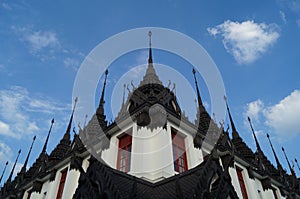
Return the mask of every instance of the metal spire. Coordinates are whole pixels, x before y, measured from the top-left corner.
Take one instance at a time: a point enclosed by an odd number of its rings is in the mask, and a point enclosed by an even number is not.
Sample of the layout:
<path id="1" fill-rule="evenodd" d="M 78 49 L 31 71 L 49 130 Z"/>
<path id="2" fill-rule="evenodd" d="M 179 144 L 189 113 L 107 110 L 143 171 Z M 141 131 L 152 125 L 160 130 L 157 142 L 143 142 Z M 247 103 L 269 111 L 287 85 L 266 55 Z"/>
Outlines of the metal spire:
<path id="1" fill-rule="evenodd" d="M 104 83 L 102 91 L 100 100 L 99 107 L 102 107 L 102 109 L 105 102 L 104 97 L 104 96 L 106 84 L 108 72 L 108 70 L 105 71 L 105 76 Z"/>
<path id="2" fill-rule="evenodd" d="M 46 150 L 49 138 L 52 128 L 54 121 L 54 117 L 51 122 L 51 125 L 46 139 L 45 143 L 43 147 L 42 153 L 46 154 Z"/>
<path id="3" fill-rule="evenodd" d="M 300 168 L 297 160 L 295 157 L 295 161 L 300 172 Z"/>
<path id="4" fill-rule="evenodd" d="M 149 54 L 148 63 L 150 64 L 151 63 L 152 64 L 153 63 L 152 56 L 152 45 L 151 40 L 152 32 L 150 31 L 148 32 L 149 40 Z"/>
<path id="5" fill-rule="evenodd" d="M 78 97 L 76 97 L 75 100 L 74 105 L 73 107 L 71 116 L 69 122 L 66 132 L 66 135 L 65 133 L 64 138 L 69 140 L 70 139 L 70 135 L 72 123 L 73 117 L 77 102 L 78 102 Z"/>
<path id="6" fill-rule="evenodd" d="M 194 68 L 193 68 L 192 72 L 194 76 L 194 78 L 196 89 L 198 101 L 199 110 L 200 109 L 204 106 L 203 105 L 202 101 L 199 90 L 196 76 L 196 72 Z"/>
<path id="7" fill-rule="evenodd" d="M 282 150 L 286 159 L 287 162 L 291 173 L 294 177 L 295 175 L 294 170 L 292 168 L 289 161 L 284 149 L 284 147 L 282 147 Z"/>
<path id="8" fill-rule="evenodd" d="M 28 162 L 32 149 L 34 143 L 36 139 L 36 135 L 35 137 L 34 135 L 32 143 L 27 156 L 24 164 L 20 172 L 21 173 L 25 173 L 26 171 L 26 169 Z"/>
<path id="9" fill-rule="evenodd" d="M 256 143 L 257 151 L 261 151 L 261 149 L 259 143 L 255 134 L 255 132 L 252 125 L 250 117 L 248 117 L 248 119 L 252 132 Z"/>
<path id="10" fill-rule="evenodd" d="M 0 178 L 0 184 L 1 182 L 3 177 L 8 164 L 8 161 L 7 161 L 3 170 L 2 174 Z"/>
<path id="11" fill-rule="evenodd" d="M 125 104 L 125 96 L 126 84 L 124 84 L 123 92 L 122 101 L 122 108 Z"/>
<path id="12" fill-rule="evenodd" d="M 15 167 L 18 160 L 19 156 L 21 152 L 21 148 L 18 152 L 18 154 L 12 169 L 8 179 L 7 182 L 11 182 L 11 181 Z"/>
<path id="13" fill-rule="evenodd" d="M 159 79 L 153 66 L 152 51 L 152 45 L 151 40 L 152 32 L 150 31 L 148 32 L 149 40 L 149 51 L 148 64 L 145 75 L 139 85 L 139 86 L 151 84 L 162 84 L 162 83 Z"/>
<path id="14" fill-rule="evenodd" d="M 283 170 L 283 169 L 276 154 L 272 144 L 268 133 L 267 132 L 267 137 L 269 141 L 271 147 L 276 161 L 277 167 L 277 168 L 281 173 Z"/>
<path id="15" fill-rule="evenodd" d="M 232 133 L 233 137 L 237 138 L 238 137 L 240 136 L 238 134 L 232 118 L 228 104 L 226 96 L 224 96 L 224 98 L 226 105 L 229 117 L 232 130 Z"/>

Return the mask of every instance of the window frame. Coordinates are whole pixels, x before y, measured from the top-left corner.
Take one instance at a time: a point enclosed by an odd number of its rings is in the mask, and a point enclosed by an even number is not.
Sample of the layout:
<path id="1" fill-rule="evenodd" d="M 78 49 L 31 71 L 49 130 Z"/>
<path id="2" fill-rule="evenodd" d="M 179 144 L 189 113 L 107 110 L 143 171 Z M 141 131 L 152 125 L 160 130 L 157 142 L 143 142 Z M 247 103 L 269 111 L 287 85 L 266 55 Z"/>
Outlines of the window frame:
<path id="1" fill-rule="evenodd" d="M 68 172 L 68 167 L 66 168 L 62 170 L 61 169 L 60 176 L 60 180 L 58 186 L 56 197 L 56 199 L 62 199 L 63 194 L 67 178 Z"/>
<path id="2" fill-rule="evenodd" d="M 237 176 L 241 191 L 243 199 L 247 199 L 249 198 L 248 195 L 245 181 L 243 173 L 243 169 L 237 166 L 236 165 L 236 170 Z"/>
<path id="3" fill-rule="evenodd" d="M 172 151 L 173 161 L 174 171 L 181 173 L 188 170 L 188 164 L 186 150 L 185 143 L 185 139 L 184 135 L 180 134 L 176 129 L 172 127 L 171 130 L 172 147 Z"/>
<path id="4" fill-rule="evenodd" d="M 118 142 L 117 166 L 117 170 L 121 171 L 125 173 L 126 173 L 130 172 L 131 162 L 132 143 L 132 128 L 129 129 L 129 130 L 119 136 L 118 137 Z M 124 161 L 126 162 L 122 162 L 122 160 Z M 121 156 L 122 155 L 123 153 L 123 156 Z M 125 156 L 124 158 L 124 154 Z"/>

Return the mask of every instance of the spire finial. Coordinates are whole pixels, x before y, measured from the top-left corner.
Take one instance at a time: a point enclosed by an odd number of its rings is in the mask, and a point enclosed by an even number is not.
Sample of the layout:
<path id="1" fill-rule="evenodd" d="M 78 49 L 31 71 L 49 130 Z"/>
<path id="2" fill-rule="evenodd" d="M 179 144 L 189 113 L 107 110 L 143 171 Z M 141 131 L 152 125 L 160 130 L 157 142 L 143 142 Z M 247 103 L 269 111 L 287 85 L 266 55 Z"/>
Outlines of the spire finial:
<path id="1" fill-rule="evenodd" d="M 197 108 L 201 109 L 203 106 L 202 100 L 200 94 L 197 81 L 196 75 L 196 71 L 193 67 L 192 72 L 194 76 L 194 79 L 196 88 L 198 104 L 199 107 Z"/>
<path id="2" fill-rule="evenodd" d="M 24 174 L 26 171 L 26 169 L 28 162 L 32 149 L 34 143 L 36 139 L 36 135 L 35 137 L 34 135 L 32 143 L 30 147 L 29 151 L 24 164 L 20 172 L 22 174 Z"/>
<path id="3" fill-rule="evenodd" d="M 105 90 L 107 78 L 108 72 L 108 70 L 105 71 L 105 75 L 104 82 L 102 92 L 100 100 L 99 107 L 104 105 L 105 102 L 104 97 Z"/>
<path id="4" fill-rule="evenodd" d="M 229 117 L 232 130 L 233 135 L 235 135 L 236 132 L 237 134 L 237 131 L 231 115 L 231 114 L 228 104 L 227 98 L 224 94 L 224 100 L 226 104 L 227 109 Z"/>
<path id="5" fill-rule="evenodd" d="M 151 63 L 153 63 L 152 56 L 152 40 L 151 42 L 152 36 L 152 32 L 150 31 L 148 32 L 149 40 L 149 56 L 148 61 L 149 65 Z"/>
<path id="6" fill-rule="evenodd" d="M 71 116 L 70 117 L 69 123 L 65 134 L 64 137 L 65 140 L 70 140 L 70 135 L 72 123 L 73 117 L 75 110 L 78 100 L 78 97 L 76 97 L 74 101 L 74 103 Z"/>
<path id="7" fill-rule="evenodd" d="M 281 173 L 283 170 L 283 169 L 280 163 L 275 151 L 271 141 L 270 138 L 269 134 L 267 132 L 267 137 L 268 139 L 273 152 L 273 156 L 274 155 L 277 166 L 277 168 Z"/>
<path id="8" fill-rule="evenodd" d="M 253 134 L 255 141 L 257 149 L 257 151 L 261 151 L 261 149 L 258 141 L 254 130 L 252 124 L 250 117 L 248 115 L 248 120 Z"/>
<path id="9" fill-rule="evenodd" d="M 288 159 L 287 155 L 286 155 L 284 147 L 282 147 L 282 151 L 283 151 L 285 157 L 289 167 L 290 171 L 293 176 L 295 176 L 294 170 L 292 168 Z"/>
<path id="10" fill-rule="evenodd" d="M 295 157 L 295 161 L 300 172 L 300 168 L 297 160 Z"/>
<path id="11" fill-rule="evenodd" d="M 12 177 L 14 172 L 15 167 L 18 160 L 19 156 L 21 152 L 21 148 L 18 152 L 18 154 L 12 169 L 8 179 L 7 182 L 11 182 Z"/>
<path id="12" fill-rule="evenodd" d="M 46 154 L 46 150 L 48 142 L 52 128 L 54 121 L 54 117 L 51 121 L 51 125 L 46 139 L 45 143 L 43 147 L 42 153 Z"/>
<path id="13" fill-rule="evenodd" d="M 1 182 L 3 177 L 8 164 L 8 161 L 7 161 L 3 170 L 2 174 L 0 178 L 0 184 Z"/>
<path id="14" fill-rule="evenodd" d="M 123 85 L 123 90 L 122 103 L 122 108 L 125 104 L 125 96 L 126 84 Z"/>

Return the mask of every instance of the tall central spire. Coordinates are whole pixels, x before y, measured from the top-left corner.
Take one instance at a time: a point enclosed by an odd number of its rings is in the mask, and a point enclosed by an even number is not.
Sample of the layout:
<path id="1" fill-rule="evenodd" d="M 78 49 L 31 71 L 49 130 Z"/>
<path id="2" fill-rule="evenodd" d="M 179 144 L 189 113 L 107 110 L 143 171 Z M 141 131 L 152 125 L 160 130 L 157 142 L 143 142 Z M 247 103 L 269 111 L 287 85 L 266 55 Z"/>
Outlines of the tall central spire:
<path id="1" fill-rule="evenodd" d="M 150 31 L 148 32 L 149 40 L 149 49 L 148 66 L 146 72 L 146 73 L 143 79 L 140 83 L 140 86 L 150 84 L 162 84 L 162 83 L 159 79 L 153 66 L 152 49 L 152 32 Z"/>
<path id="2" fill-rule="evenodd" d="M 152 56 L 152 45 L 151 41 L 152 33 L 151 31 L 148 32 L 149 40 L 149 53 L 148 64 L 152 63 L 151 64 L 153 63 Z"/>

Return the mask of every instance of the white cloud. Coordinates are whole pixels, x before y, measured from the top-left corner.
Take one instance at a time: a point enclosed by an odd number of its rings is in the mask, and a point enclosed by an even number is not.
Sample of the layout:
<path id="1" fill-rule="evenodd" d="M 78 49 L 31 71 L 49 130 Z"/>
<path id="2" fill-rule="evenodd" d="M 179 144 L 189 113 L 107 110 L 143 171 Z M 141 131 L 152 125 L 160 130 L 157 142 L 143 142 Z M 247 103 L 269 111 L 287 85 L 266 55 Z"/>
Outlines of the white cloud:
<path id="1" fill-rule="evenodd" d="M 6 162 L 6 161 L 10 160 L 13 154 L 13 152 L 9 146 L 4 143 L 0 141 L 0 162 L 1 164 Z"/>
<path id="2" fill-rule="evenodd" d="M 283 11 L 279 11 L 280 16 L 282 20 L 284 23 L 285 25 L 287 22 L 286 17 L 284 12 Z"/>
<path id="3" fill-rule="evenodd" d="M 59 45 L 59 42 L 55 33 L 50 31 L 43 31 L 45 32 L 39 31 L 35 31 L 37 32 L 32 32 L 32 33 L 25 36 L 25 38 L 30 45 L 33 51 L 39 51 L 44 48 L 53 47 L 55 47 Z"/>
<path id="4" fill-rule="evenodd" d="M 300 20 L 299 18 L 296 22 L 299 28 L 300 28 Z"/>
<path id="5" fill-rule="evenodd" d="M 259 114 L 263 111 L 264 105 L 264 104 L 259 98 L 258 100 L 248 103 L 247 106 L 246 116 L 249 116 L 250 118 L 256 120 L 257 122 L 259 118 Z"/>
<path id="6" fill-rule="evenodd" d="M 236 61 L 240 64 L 247 64 L 253 62 L 259 58 L 263 54 L 276 42 L 280 35 L 279 32 L 279 27 L 275 24 L 256 23 L 253 21 L 245 21 L 240 23 L 228 20 L 223 23 L 214 27 L 206 29 L 211 35 L 216 36 L 219 34 L 223 37 L 223 44 L 225 48 L 229 53 L 233 55 Z"/>
<path id="7" fill-rule="evenodd" d="M 20 139 L 23 137 L 21 136 L 31 135 L 36 133 L 41 129 L 34 120 L 32 115 L 33 111 L 36 116 L 41 113 L 51 115 L 51 118 L 54 114 L 58 114 L 66 110 L 70 110 L 70 106 L 64 106 L 58 103 L 53 100 L 47 99 L 44 97 L 32 97 L 26 89 L 22 87 L 15 86 L 5 90 L 0 90 L 0 134 L 2 135 Z"/>
<path id="8" fill-rule="evenodd" d="M 78 60 L 74 58 L 66 57 L 68 58 L 64 59 L 63 64 L 64 62 L 65 67 L 70 68 L 71 68 L 76 71 L 78 70 L 80 64 Z"/>
<path id="9" fill-rule="evenodd" d="M 298 134 L 300 134 L 300 124 L 299 120 L 300 110 L 300 90 L 293 91 L 293 92 L 278 103 L 272 106 L 267 107 L 264 111 L 264 115 L 266 118 L 266 122 L 265 122 L 269 127 L 273 128 L 278 135 L 286 136 L 290 135 L 291 136 Z"/>
<path id="10" fill-rule="evenodd" d="M 50 53 L 51 52 L 55 49 L 59 49 L 60 45 L 60 43 L 55 32 L 51 31 L 43 31 L 41 30 L 35 31 L 30 27 L 23 27 L 11 26 L 12 30 L 18 35 L 20 40 L 27 44 L 29 49 L 32 54 L 35 54 L 45 49 L 48 49 Z"/>
<path id="11" fill-rule="evenodd" d="M 12 10 L 11 6 L 10 5 L 6 3 L 2 3 L 2 7 L 7 10 Z"/>

